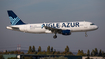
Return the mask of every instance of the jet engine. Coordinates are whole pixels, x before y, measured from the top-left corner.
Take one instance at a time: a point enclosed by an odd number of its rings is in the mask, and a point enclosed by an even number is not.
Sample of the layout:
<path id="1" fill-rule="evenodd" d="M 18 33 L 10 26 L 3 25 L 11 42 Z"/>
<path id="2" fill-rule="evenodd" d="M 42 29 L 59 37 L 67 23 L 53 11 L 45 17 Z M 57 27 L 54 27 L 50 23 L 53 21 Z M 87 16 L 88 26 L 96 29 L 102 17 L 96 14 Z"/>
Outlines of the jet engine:
<path id="1" fill-rule="evenodd" d="M 70 30 L 62 30 L 62 35 L 70 35 L 71 34 Z"/>

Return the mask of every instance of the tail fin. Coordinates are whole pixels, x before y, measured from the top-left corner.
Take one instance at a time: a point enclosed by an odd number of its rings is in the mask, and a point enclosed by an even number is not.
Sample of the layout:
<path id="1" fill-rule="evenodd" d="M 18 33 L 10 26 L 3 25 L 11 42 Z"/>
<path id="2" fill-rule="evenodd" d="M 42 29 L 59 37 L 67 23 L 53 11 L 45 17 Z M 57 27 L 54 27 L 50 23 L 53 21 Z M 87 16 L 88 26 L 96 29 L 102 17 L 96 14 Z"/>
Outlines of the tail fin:
<path id="1" fill-rule="evenodd" d="M 11 25 L 18 25 L 25 24 L 25 23 L 21 21 L 21 19 L 11 10 L 6 11 L 8 12 L 8 14 L 10 21 Z"/>

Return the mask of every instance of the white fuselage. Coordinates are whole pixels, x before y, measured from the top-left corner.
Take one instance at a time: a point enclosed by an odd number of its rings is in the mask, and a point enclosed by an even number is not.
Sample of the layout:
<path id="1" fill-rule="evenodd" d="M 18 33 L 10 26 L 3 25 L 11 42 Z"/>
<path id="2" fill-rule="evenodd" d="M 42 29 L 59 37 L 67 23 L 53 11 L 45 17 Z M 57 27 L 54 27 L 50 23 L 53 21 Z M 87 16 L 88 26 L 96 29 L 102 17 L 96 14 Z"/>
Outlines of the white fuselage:
<path id="1" fill-rule="evenodd" d="M 7 26 L 7 29 L 15 30 L 24 32 L 33 33 L 53 33 L 49 30 L 47 28 L 46 30 L 44 26 L 45 26 L 58 29 L 66 30 L 70 30 L 72 32 L 85 32 L 94 30 L 98 29 L 98 26 L 95 25 L 91 22 L 81 21 L 78 21 L 74 22 L 56 22 L 46 23 L 42 23 L 30 24 L 16 25 Z"/>

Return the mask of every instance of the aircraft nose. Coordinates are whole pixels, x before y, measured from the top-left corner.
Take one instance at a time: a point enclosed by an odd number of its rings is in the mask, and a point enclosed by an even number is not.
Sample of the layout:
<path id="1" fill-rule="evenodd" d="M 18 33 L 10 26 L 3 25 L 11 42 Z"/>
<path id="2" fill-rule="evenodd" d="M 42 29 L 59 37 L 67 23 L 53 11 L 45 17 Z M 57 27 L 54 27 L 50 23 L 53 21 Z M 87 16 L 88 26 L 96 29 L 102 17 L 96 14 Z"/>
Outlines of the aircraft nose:
<path id="1" fill-rule="evenodd" d="M 94 28 L 98 29 L 100 27 L 97 26 Z"/>

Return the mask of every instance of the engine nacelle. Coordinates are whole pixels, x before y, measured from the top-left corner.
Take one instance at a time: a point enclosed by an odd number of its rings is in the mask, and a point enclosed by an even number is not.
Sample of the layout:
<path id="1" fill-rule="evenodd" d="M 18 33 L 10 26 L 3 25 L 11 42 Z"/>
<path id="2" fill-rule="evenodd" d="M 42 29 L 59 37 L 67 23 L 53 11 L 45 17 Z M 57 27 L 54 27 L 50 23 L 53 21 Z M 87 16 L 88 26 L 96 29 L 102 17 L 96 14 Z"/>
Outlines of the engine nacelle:
<path id="1" fill-rule="evenodd" d="M 62 30 L 62 35 L 70 35 L 71 34 L 70 30 Z"/>

